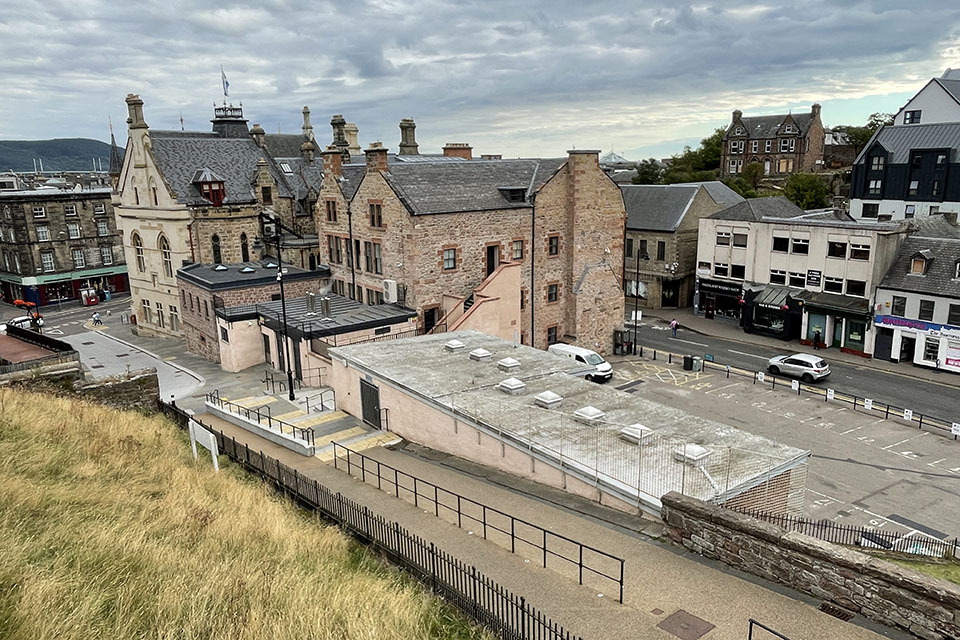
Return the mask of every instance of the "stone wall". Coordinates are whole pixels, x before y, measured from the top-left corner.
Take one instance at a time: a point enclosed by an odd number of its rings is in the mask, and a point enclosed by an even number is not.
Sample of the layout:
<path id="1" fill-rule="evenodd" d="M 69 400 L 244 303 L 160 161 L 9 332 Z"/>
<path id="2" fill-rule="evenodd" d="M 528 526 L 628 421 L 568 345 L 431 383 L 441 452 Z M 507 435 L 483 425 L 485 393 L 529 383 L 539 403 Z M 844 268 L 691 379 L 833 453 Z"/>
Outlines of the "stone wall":
<path id="1" fill-rule="evenodd" d="M 75 386 L 75 390 L 86 399 L 91 401 L 122 410 L 135 409 L 151 412 L 155 411 L 160 392 L 156 368 L 148 368 L 142 370 L 134 371 L 126 375 L 104 378 Z"/>
<path id="2" fill-rule="evenodd" d="M 799 533 L 786 531 L 778 527 L 724 508 L 671 492 L 662 497 L 662 515 L 667 533 L 673 542 L 706 557 L 722 561 L 732 567 L 793 588 L 878 622 L 928 640 L 946 640 L 960 637 L 960 586 L 906 569 L 880 559 Z"/>

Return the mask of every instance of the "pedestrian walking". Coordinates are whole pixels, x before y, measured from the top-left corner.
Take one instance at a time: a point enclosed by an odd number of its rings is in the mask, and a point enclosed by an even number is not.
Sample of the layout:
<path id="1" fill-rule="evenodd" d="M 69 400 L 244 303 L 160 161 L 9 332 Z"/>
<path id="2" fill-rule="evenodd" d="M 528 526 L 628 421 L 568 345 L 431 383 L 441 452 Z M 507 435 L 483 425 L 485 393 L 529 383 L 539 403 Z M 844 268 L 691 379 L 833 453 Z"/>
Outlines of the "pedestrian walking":
<path id="1" fill-rule="evenodd" d="M 95 312 L 93 315 L 93 325 L 95 326 L 99 326 L 103 325 L 99 312 Z"/>
<path id="2" fill-rule="evenodd" d="M 815 331 L 813 338 L 814 346 L 815 351 L 820 349 L 821 338 L 821 334 L 819 330 Z"/>
<path id="3" fill-rule="evenodd" d="M 678 320 L 677 322 L 676 318 L 672 319 L 669 326 L 670 326 L 672 333 L 672 337 L 676 337 L 679 326 Z"/>

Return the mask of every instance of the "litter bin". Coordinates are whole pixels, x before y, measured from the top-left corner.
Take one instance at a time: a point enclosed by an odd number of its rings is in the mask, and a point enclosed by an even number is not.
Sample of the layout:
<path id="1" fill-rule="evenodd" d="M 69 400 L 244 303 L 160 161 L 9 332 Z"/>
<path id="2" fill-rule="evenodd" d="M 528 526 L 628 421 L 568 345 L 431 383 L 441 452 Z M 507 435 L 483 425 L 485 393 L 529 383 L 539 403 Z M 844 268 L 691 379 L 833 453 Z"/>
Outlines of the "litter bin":
<path id="1" fill-rule="evenodd" d="M 683 355 L 683 370 L 687 371 L 691 371 L 693 368 L 693 356 L 689 355 Z"/>
<path id="2" fill-rule="evenodd" d="M 702 371 L 703 365 L 703 361 L 701 357 L 695 356 L 693 358 L 693 371 L 697 372 Z"/>

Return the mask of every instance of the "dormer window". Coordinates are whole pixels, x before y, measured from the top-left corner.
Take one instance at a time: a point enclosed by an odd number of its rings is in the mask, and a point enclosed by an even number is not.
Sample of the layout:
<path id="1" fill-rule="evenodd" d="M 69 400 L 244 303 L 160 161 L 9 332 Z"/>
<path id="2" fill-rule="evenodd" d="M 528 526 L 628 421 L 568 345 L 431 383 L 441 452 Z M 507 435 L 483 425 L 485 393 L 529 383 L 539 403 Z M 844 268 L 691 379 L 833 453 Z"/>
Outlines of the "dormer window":
<path id="1" fill-rule="evenodd" d="M 932 253 L 928 250 L 918 251 L 911 259 L 910 270 L 910 274 L 923 275 L 927 272 L 929 265 L 932 261 Z"/>
<path id="2" fill-rule="evenodd" d="M 955 264 L 955 268 L 954 279 L 960 279 L 960 260 L 958 260 Z"/>
<path id="3" fill-rule="evenodd" d="M 785 124 L 783 128 L 783 133 L 788 133 L 786 134 L 792 133 L 794 132 L 794 128 L 792 124 Z"/>
<path id="4" fill-rule="evenodd" d="M 499 187 L 498 189 L 501 194 L 508 202 L 517 203 L 521 203 L 525 202 L 526 191 L 526 187 L 517 186 L 519 187 Z"/>
<path id="5" fill-rule="evenodd" d="M 737 126 L 734 131 L 734 135 L 743 135 L 743 129 L 741 126 Z"/>
<path id="6" fill-rule="evenodd" d="M 208 168 L 204 168 L 195 172 L 192 181 L 197 187 L 202 197 L 216 207 L 222 206 L 225 196 L 224 179 Z"/>
<path id="7" fill-rule="evenodd" d="M 884 169 L 885 159 L 883 156 L 875 156 L 871 158 L 871 171 L 881 171 Z"/>

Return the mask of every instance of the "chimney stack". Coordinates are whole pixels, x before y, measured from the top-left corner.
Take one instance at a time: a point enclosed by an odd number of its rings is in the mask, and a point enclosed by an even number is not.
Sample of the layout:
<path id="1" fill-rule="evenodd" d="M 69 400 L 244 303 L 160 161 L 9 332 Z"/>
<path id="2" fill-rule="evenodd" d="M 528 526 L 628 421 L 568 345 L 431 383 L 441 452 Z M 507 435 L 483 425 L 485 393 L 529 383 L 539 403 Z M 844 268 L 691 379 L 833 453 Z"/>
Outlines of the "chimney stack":
<path id="1" fill-rule="evenodd" d="M 415 123 L 413 118 L 404 118 L 400 121 L 401 139 L 399 147 L 399 155 L 418 155 L 418 145 L 415 138 Z"/>
<path id="2" fill-rule="evenodd" d="M 373 142 L 365 152 L 366 160 L 366 166 L 368 171 L 387 171 L 387 149 L 383 147 L 381 142 Z"/>
<path id="3" fill-rule="evenodd" d="M 302 157 L 309 162 L 313 162 L 315 158 L 315 148 L 314 144 L 309 140 L 305 140 L 302 144 L 300 149 Z"/>
<path id="4" fill-rule="evenodd" d="M 143 101 L 135 94 L 128 94 L 125 100 L 128 107 L 128 116 L 127 123 L 129 129 L 148 128 L 143 116 Z"/>
<path id="5" fill-rule="evenodd" d="M 358 126 L 354 123 L 346 123 L 344 130 L 348 144 L 348 148 L 351 158 L 355 157 L 358 158 L 362 155 L 362 150 L 358 143 Z"/>
<path id="6" fill-rule="evenodd" d="M 742 115 L 742 111 L 738 109 L 732 112 L 732 119 L 734 122 L 737 120 L 741 119 Z"/>
<path id="7" fill-rule="evenodd" d="M 314 140 L 314 134 L 312 125 L 310 121 L 310 111 L 308 106 L 304 106 L 302 110 L 303 121 L 302 130 L 303 135 L 309 140 Z"/>
<path id="8" fill-rule="evenodd" d="M 472 147 L 467 143 L 446 143 L 443 148 L 443 157 L 457 157 L 472 161 Z"/>
<path id="9" fill-rule="evenodd" d="M 811 108 L 811 112 L 813 117 L 815 118 L 819 118 L 820 117 L 821 109 L 821 105 L 818 103 L 814 103 Z"/>
<path id="10" fill-rule="evenodd" d="M 332 145 L 341 151 L 342 157 L 342 163 L 350 163 L 349 146 L 345 132 L 346 122 L 344 118 L 341 114 L 336 114 L 331 120 L 331 124 L 333 131 L 333 140 Z"/>
<path id="11" fill-rule="evenodd" d="M 339 178 L 342 174 L 342 154 L 340 150 L 333 145 L 329 145 L 322 153 L 323 173 L 332 175 Z"/>
<path id="12" fill-rule="evenodd" d="M 265 131 L 260 124 L 255 123 L 250 130 L 250 134 L 256 144 L 260 147 L 264 147 L 265 137 Z"/>

